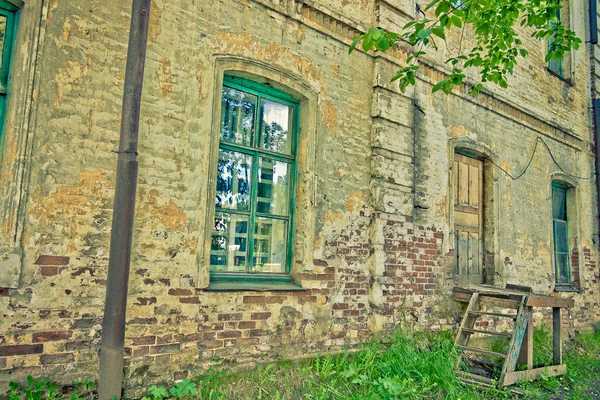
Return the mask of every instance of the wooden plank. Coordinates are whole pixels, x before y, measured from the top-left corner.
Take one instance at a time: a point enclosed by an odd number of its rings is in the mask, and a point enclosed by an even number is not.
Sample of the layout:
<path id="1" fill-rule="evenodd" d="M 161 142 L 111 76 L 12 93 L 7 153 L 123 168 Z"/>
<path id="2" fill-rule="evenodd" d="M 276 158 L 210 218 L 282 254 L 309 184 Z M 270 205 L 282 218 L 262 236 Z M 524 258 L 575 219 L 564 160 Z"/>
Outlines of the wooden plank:
<path id="1" fill-rule="evenodd" d="M 527 307 L 527 306 L 523 308 L 527 315 L 527 326 L 523 340 L 522 344 L 521 349 L 517 363 L 527 365 L 527 369 L 529 370 L 533 368 L 533 311 L 532 307 Z"/>
<path id="2" fill-rule="evenodd" d="M 453 174 L 454 182 L 454 204 L 456 208 L 459 204 L 459 177 L 458 179 L 459 173 L 459 162 L 458 162 L 455 157 Z"/>
<path id="3" fill-rule="evenodd" d="M 515 320 L 517 319 L 517 315 L 507 314 L 490 312 L 474 311 L 472 311 L 471 314 L 478 315 L 487 315 L 500 317 L 509 318 Z"/>
<path id="4" fill-rule="evenodd" d="M 468 246 L 467 255 L 467 273 L 468 275 L 472 275 L 476 274 L 477 267 L 476 264 L 476 260 L 474 260 L 473 247 L 473 235 L 477 234 L 473 232 L 468 232 L 467 235 Z"/>
<path id="5" fill-rule="evenodd" d="M 490 379 L 481 375 L 479 375 L 463 371 L 456 371 L 457 376 L 465 379 L 488 384 L 492 384 L 493 383 L 492 379 Z"/>
<path id="6" fill-rule="evenodd" d="M 459 165 L 459 198 L 458 205 L 469 205 L 469 194 L 468 190 L 469 190 L 468 186 L 469 182 L 469 166 L 466 164 L 461 162 Z"/>
<path id="7" fill-rule="evenodd" d="M 524 300 L 518 312 L 513 329 L 513 334 L 508 349 L 508 353 L 504 364 L 502 370 L 500 381 L 504 382 L 504 377 L 506 373 L 513 372 L 515 371 L 517 364 L 517 360 L 520 352 L 528 321 L 528 315 L 525 310 Z"/>
<path id="8" fill-rule="evenodd" d="M 518 291 L 528 293 L 533 293 L 533 289 L 531 287 L 513 284 L 507 283 L 504 287 L 508 290 Z"/>
<path id="9" fill-rule="evenodd" d="M 463 335 L 463 329 L 468 328 L 473 328 L 477 317 L 471 315 L 470 311 L 476 308 L 478 304 L 479 297 L 480 296 L 476 293 L 472 295 L 466 310 L 455 340 L 455 346 L 464 345 L 468 344 L 469 335 Z M 458 369 L 461 361 L 461 357 L 459 353 L 455 365 L 455 369 Z"/>
<path id="10" fill-rule="evenodd" d="M 470 301 L 472 294 L 470 293 L 458 292 L 454 291 L 453 294 L 453 300 L 456 301 L 460 302 L 467 303 Z"/>
<path id="11" fill-rule="evenodd" d="M 561 315 L 560 308 L 556 307 L 553 310 L 553 365 L 562 365 L 562 348 L 561 325 Z"/>
<path id="12" fill-rule="evenodd" d="M 548 377 L 556 376 L 565 374 L 567 370 L 566 365 L 562 364 L 561 365 L 551 366 L 533 369 L 524 371 L 512 372 L 505 374 L 504 379 L 501 384 L 504 386 L 508 386 L 516 383 L 520 381 L 537 379 L 544 375 Z"/>
<path id="13" fill-rule="evenodd" d="M 455 227 L 460 230 L 463 227 L 469 227 L 476 228 L 472 231 L 479 232 L 479 217 L 477 213 L 464 212 L 460 212 L 456 211 L 455 214 Z"/>
<path id="14" fill-rule="evenodd" d="M 468 233 L 463 231 L 458 231 L 458 266 L 457 270 L 459 275 L 468 275 L 468 252 L 467 254 L 468 248 Z"/>
<path id="15" fill-rule="evenodd" d="M 470 165 L 469 168 L 469 206 L 478 208 L 480 204 L 480 196 L 479 179 L 479 175 L 480 169 L 476 166 Z"/>
<path id="16" fill-rule="evenodd" d="M 565 298 L 550 296 L 537 295 L 533 294 L 527 299 L 526 306 L 537 307 L 569 308 L 574 306 L 574 300 L 569 298 Z"/>
<path id="17" fill-rule="evenodd" d="M 455 340 L 455 345 L 466 345 L 468 342 L 468 337 L 463 335 L 463 330 L 466 328 L 472 329 L 475 323 L 476 317 L 471 315 L 471 311 L 477 307 L 478 303 L 478 294 L 473 294 L 465 312 L 464 316 L 458 331 L 457 336 Z"/>
<path id="18" fill-rule="evenodd" d="M 520 308 L 521 300 L 508 299 L 495 297 L 480 296 L 480 304 L 483 306 L 491 306 L 505 308 L 516 309 Z"/>
<path id="19" fill-rule="evenodd" d="M 496 336 L 511 337 L 512 335 L 507 333 L 501 332 L 489 331 L 474 329 L 470 329 L 466 328 L 462 331 L 472 334 L 476 333 Z"/>
<path id="20" fill-rule="evenodd" d="M 505 358 L 508 356 L 505 354 L 499 353 L 479 348 L 472 347 L 460 345 L 458 347 L 464 351 L 473 352 L 483 354 L 500 358 Z"/>

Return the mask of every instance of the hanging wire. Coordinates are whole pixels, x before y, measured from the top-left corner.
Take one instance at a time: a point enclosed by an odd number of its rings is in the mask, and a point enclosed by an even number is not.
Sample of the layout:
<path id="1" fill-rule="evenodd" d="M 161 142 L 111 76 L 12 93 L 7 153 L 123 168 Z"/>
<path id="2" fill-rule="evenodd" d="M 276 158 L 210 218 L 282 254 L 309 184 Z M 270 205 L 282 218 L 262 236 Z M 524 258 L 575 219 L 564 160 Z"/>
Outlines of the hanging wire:
<path id="1" fill-rule="evenodd" d="M 592 173 L 589 177 L 583 177 L 571 174 L 566 171 L 558 162 L 552 152 L 549 146 L 541 136 L 537 136 L 534 148 L 532 153 L 527 164 L 522 172 L 516 176 L 512 176 L 509 172 L 504 169 L 488 157 L 486 157 L 491 163 L 503 172 L 509 177 L 513 180 L 517 180 L 521 178 L 527 171 L 531 164 L 535 155 L 539 142 L 542 142 L 546 148 L 552 160 L 562 173 L 569 177 L 580 180 L 589 180 L 593 179 L 596 173 Z"/>

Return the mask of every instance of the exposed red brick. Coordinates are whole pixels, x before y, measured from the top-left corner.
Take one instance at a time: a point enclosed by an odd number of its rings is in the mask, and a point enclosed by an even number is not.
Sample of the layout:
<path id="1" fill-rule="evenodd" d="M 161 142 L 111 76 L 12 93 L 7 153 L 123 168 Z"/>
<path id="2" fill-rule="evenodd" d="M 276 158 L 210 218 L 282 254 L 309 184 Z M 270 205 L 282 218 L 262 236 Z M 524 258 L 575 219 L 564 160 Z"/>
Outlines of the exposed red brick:
<path id="1" fill-rule="evenodd" d="M 168 292 L 169 295 L 178 296 L 188 296 L 193 295 L 193 294 L 192 290 L 179 288 L 170 288 Z"/>
<path id="2" fill-rule="evenodd" d="M 313 259 L 313 264 L 316 266 L 327 267 L 328 265 L 327 261 L 319 259 Z"/>
<path id="3" fill-rule="evenodd" d="M 249 331 L 249 336 L 251 337 L 264 336 L 268 336 L 272 334 L 272 332 L 268 330 L 260 329 L 254 329 Z"/>
<path id="4" fill-rule="evenodd" d="M 54 266 L 42 266 L 41 265 L 40 270 L 41 275 L 47 277 L 56 275 L 60 272 L 59 271 L 58 267 Z"/>
<path id="5" fill-rule="evenodd" d="M 9 297 L 9 289 L 7 288 L 0 288 L 0 297 Z"/>
<path id="6" fill-rule="evenodd" d="M 200 298 L 196 296 L 197 297 L 183 297 L 179 298 L 180 303 L 189 304 L 200 304 Z"/>
<path id="7" fill-rule="evenodd" d="M 264 296 L 244 296 L 243 301 L 244 304 L 265 304 L 266 300 Z"/>
<path id="8" fill-rule="evenodd" d="M 171 343 L 172 341 L 173 336 L 169 334 L 170 335 L 166 335 L 157 337 L 157 344 L 164 344 Z"/>
<path id="9" fill-rule="evenodd" d="M 22 345 L 16 345 L 0 346 L 0 356 L 9 356 L 20 355 L 35 354 L 39 354 L 43 352 L 43 344 L 24 344 Z"/>
<path id="10" fill-rule="evenodd" d="M 269 318 L 272 314 L 271 312 L 257 312 L 251 314 L 251 319 L 254 320 L 265 320 Z"/>
<path id="11" fill-rule="evenodd" d="M 198 342 L 198 350 L 214 349 L 223 347 L 223 341 L 221 340 L 204 340 L 206 341 Z"/>
<path id="12" fill-rule="evenodd" d="M 159 345 L 150 347 L 150 354 L 157 354 L 170 353 L 179 352 L 180 350 L 180 344 L 166 344 L 164 345 Z"/>
<path id="13" fill-rule="evenodd" d="M 241 329 L 254 329 L 256 325 L 256 322 L 254 321 L 243 321 L 238 324 L 238 328 Z"/>
<path id="14" fill-rule="evenodd" d="M 147 305 L 156 304 L 157 302 L 157 298 L 155 297 L 138 297 L 137 300 L 139 302 L 135 304 L 140 305 Z"/>
<path id="15" fill-rule="evenodd" d="M 36 261 L 35 262 L 36 265 L 55 265 L 53 266 L 62 265 L 68 265 L 70 260 L 69 257 L 63 256 L 44 255 L 40 255 Z"/>
<path id="16" fill-rule="evenodd" d="M 238 321 L 242 320 L 243 316 L 243 313 L 223 313 L 218 315 L 218 320 L 221 321 Z"/>
<path id="17" fill-rule="evenodd" d="M 52 331 L 48 332 L 38 332 L 33 334 L 33 342 L 43 342 L 52 341 L 65 340 L 69 339 L 72 335 L 72 331 Z"/>
<path id="18" fill-rule="evenodd" d="M 238 338 L 242 336 L 242 332 L 240 331 L 222 331 L 217 334 L 217 338 L 221 339 L 234 338 Z"/>
<path id="19" fill-rule="evenodd" d="M 149 346 L 139 346 L 141 347 L 134 348 L 132 352 L 132 356 L 134 357 L 138 357 L 148 355 L 149 353 Z"/>
<path id="20" fill-rule="evenodd" d="M 316 296 L 298 296 L 299 304 L 310 303 L 315 303 L 317 298 Z"/>
<path id="21" fill-rule="evenodd" d="M 44 354 L 40 356 L 40 362 L 42 365 L 53 364 L 64 364 L 69 363 L 74 361 L 74 353 L 63 353 L 59 354 Z"/>
<path id="22" fill-rule="evenodd" d="M 191 334 L 179 334 L 174 336 L 174 341 L 182 343 L 186 343 L 190 342 L 199 341 L 203 339 L 203 334 L 201 333 L 193 333 Z"/>

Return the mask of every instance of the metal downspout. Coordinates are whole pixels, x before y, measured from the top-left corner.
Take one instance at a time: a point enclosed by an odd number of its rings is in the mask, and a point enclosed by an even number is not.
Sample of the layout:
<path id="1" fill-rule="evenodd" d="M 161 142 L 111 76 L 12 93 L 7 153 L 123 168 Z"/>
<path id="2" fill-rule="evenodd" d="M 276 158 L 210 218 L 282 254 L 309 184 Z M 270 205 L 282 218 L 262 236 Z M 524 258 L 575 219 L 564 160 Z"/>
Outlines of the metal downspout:
<path id="1" fill-rule="evenodd" d="M 123 371 L 123 360 L 126 308 L 131 255 L 136 190 L 138 170 L 137 151 L 140 109 L 150 9 L 150 0 L 133 0 L 125 79 L 122 113 L 113 214 L 105 305 L 100 350 L 100 368 L 98 392 L 100 400 L 121 399 Z"/>

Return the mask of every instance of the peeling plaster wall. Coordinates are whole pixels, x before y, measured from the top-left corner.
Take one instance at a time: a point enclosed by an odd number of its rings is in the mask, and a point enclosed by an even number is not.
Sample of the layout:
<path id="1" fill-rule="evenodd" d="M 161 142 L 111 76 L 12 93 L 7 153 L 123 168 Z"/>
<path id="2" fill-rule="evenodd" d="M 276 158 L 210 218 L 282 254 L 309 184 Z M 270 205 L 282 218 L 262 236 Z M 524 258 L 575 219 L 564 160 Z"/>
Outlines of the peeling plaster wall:
<path id="1" fill-rule="evenodd" d="M 126 336 L 126 387 L 131 392 L 148 383 L 190 377 L 219 357 L 224 365 L 247 365 L 283 357 L 294 358 L 355 345 L 377 332 L 388 332 L 404 321 L 422 329 L 452 329 L 460 315 L 460 305 L 451 301 L 454 256 L 452 159 L 457 144 L 472 146 L 515 175 L 524 167 L 538 135 L 545 138 L 561 166 L 584 177 L 594 171 L 589 113 L 590 59 L 585 49 L 574 52 L 571 84 L 547 73 L 540 43 L 531 42 L 532 56 L 520 65 L 507 90 L 492 88 L 473 99 L 460 90 L 451 95 L 431 94 L 431 85 L 443 77 L 442 55 L 427 58 L 415 87 L 403 94 L 389 81 L 407 53 L 347 56 L 352 37 L 374 23 L 391 28 L 403 25 L 416 12 L 413 0 L 367 1 L 222 0 L 218 2 L 154 0 L 152 6 L 139 142 L 140 162 Z M 65 382 L 97 378 L 97 358 L 105 289 L 114 185 L 129 17 L 128 3 L 109 1 L 42 0 L 26 2 L 18 38 L 13 86 L 22 89 L 10 99 L 0 207 L 3 218 L 0 266 L 9 272 L 0 287 L 0 388 L 29 374 Z M 299 292 L 205 292 L 208 281 L 205 255 L 214 186 L 211 157 L 218 139 L 214 119 L 220 108 L 220 87 L 224 70 L 266 78 L 302 98 L 294 277 L 306 290 Z M 553 291 L 551 178 L 558 170 L 540 145 L 528 174 L 514 182 L 490 164 L 486 164 L 486 282 L 502 287 L 507 282 L 531 286 L 545 294 Z M 576 227 L 571 258 L 583 291 L 569 294 L 577 304 L 564 321 L 571 330 L 599 319 L 595 201 L 593 181 L 576 182 Z M 580 34 L 584 28 L 582 5 L 573 3 L 573 25 Z M 26 123 L 12 121 L 29 109 Z"/>

